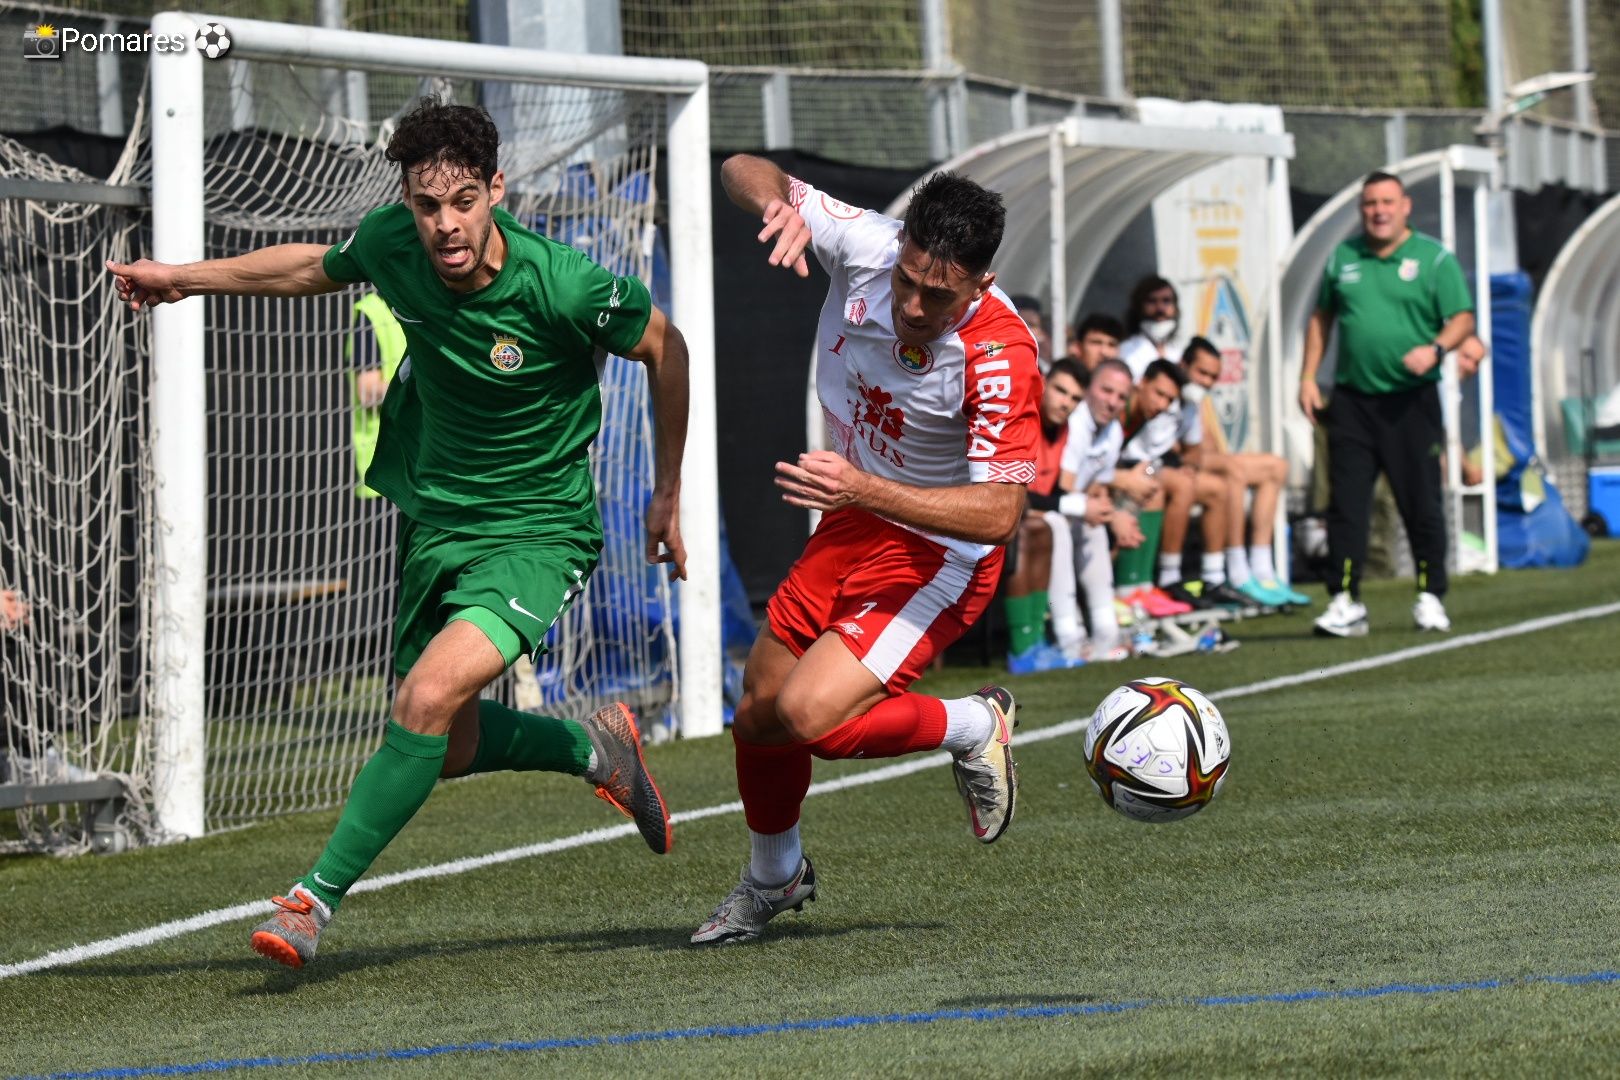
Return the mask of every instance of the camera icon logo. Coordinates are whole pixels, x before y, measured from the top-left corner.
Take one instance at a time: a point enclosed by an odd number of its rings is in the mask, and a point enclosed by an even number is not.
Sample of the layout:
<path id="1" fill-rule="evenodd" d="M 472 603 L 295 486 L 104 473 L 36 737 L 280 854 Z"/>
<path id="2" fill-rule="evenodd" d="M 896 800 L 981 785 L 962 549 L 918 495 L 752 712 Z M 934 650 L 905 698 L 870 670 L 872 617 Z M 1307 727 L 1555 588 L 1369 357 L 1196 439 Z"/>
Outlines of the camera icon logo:
<path id="1" fill-rule="evenodd" d="M 23 55 L 25 59 L 44 59 L 59 60 L 61 56 L 61 40 L 57 35 L 55 27 L 49 24 L 39 24 L 34 29 L 25 31 L 23 39 Z"/>

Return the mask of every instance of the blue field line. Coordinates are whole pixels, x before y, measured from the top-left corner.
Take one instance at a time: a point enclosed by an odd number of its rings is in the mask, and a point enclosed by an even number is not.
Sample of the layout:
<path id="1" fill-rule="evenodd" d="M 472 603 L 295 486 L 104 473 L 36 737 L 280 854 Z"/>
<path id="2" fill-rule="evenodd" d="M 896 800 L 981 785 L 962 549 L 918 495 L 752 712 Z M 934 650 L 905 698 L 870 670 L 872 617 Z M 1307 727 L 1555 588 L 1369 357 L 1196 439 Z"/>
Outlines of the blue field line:
<path id="1" fill-rule="evenodd" d="M 541 1052 L 718 1038 L 749 1038 L 778 1034 L 959 1021 L 1037 1020 L 1115 1014 L 1165 1006 L 1221 1007 L 1450 994 L 1526 987 L 1541 984 L 1572 986 L 1620 983 L 1620 971 L 1600 971 L 1569 975 L 1544 975 L 1431 984 L 1397 983 L 1364 988 L 1314 989 L 1270 993 L 1088 1003 L 1058 1003 L 1017 1007 L 936 1010 L 920 1012 L 856 1015 L 744 1025 L 727 1025 L 522 1041 L 476 1042 L 375 1050 L 211 1060 L 186 1064 L 125 1067 L 13 1077 L 9 1080 L 123 1080 L 127 1078 L 180 1076 L 248 1069 L 423 1059 L 453 1054 Z"/>

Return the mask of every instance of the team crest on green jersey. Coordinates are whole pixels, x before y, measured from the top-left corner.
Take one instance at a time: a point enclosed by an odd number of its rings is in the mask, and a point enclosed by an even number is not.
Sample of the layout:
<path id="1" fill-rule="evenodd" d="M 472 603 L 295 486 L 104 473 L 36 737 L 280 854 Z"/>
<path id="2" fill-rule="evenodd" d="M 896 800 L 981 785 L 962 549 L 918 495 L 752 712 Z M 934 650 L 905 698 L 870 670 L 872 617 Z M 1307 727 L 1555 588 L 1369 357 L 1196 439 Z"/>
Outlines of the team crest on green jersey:
<path id="1" fill-rule="evenodd" d="M 515 336 L 506 336 L 497 334 L 490 355 L 491 361 L 498 370 L 505 372 L 516 371 L 522 364 L 524 358 Z"/>

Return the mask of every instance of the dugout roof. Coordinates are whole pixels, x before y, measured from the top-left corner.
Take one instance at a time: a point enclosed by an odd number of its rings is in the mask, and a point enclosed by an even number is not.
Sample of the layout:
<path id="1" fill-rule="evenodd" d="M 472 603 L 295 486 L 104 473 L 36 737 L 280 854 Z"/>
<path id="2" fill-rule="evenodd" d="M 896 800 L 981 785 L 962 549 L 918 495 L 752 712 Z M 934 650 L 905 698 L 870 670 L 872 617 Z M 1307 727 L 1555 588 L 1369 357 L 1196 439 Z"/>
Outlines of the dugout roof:
<path id="1" fill-rule="evenodd" d="M 1531 331 L 1531 344 L 1536 373 L 1535 433 L 1538 452 L 1562 458 L 1567 454 L 1561 406 L 1562 399 L 1604 394 L 1620 380 L 1620 254 L 1620 195 L 1600 206 L 1565 244 L 1544 281 L 1535 308 Z M 1589 361 L 1596 370 L 1582 371 Z"/>
<path id="2" fill-rule="evenodd" d="M 1227 158 L 1243 156 L 1284 159 L 1293 157 L 1292 135 L 1162 125 L 1095 117 L 1071 117 L 1055 123 L 1027 128 L 973 147 L 917 180 L 939 171 L 956 171 L 1003 195 L 1007 209 L 1007 227 L 996 263 L 998 281 L 1007 292 L 1063 299 L 1051 311 L 1074 311 L 1107 252 L 1129 224 L 1161 194 L 1186 178 Z M 909 190 L 886 209 L 889 215 L 902 218 L 910 196 Z"/>

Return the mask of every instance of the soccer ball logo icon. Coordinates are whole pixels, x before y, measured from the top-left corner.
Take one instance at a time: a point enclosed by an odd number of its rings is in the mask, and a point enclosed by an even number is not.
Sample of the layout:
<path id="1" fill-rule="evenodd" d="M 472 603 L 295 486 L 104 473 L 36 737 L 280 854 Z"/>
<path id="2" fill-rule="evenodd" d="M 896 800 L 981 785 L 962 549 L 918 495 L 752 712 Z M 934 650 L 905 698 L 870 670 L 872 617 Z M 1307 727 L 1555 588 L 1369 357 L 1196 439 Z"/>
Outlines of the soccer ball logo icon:
<path id="1" fill-rule="evenodd" d="M 216 60 L 225 56 L 231 48 L 231 41 L 225 27 L 218 23 L 209 22 L 199 27 L 195 34 L 194 43 L 203 56 L 211 60 Z"/>

